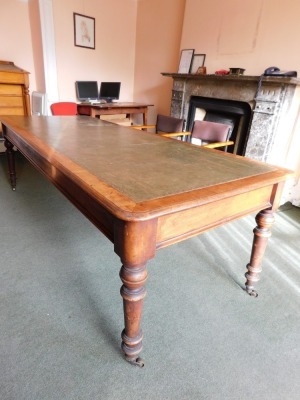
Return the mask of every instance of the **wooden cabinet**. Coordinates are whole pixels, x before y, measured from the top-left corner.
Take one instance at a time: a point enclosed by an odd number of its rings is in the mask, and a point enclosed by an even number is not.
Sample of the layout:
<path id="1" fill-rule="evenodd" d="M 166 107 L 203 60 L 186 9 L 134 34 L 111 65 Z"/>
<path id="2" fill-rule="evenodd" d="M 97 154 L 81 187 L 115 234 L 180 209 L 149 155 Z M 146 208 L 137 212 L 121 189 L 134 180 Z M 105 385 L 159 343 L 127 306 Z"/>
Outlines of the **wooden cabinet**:
<path id="1" fill-rule="evenodd" d="M 30 107 L 29 86 L 29 72 L 26 71 L 14 65 L 14 63 L 9 61 L 0 61 L 0 115 L 30 115 L 31 113 Z M 0 123 L 0 139 L 1 141 L 2 128 Z M 0 143 L 0 152 L 2 149 L 2 143 Z"/>

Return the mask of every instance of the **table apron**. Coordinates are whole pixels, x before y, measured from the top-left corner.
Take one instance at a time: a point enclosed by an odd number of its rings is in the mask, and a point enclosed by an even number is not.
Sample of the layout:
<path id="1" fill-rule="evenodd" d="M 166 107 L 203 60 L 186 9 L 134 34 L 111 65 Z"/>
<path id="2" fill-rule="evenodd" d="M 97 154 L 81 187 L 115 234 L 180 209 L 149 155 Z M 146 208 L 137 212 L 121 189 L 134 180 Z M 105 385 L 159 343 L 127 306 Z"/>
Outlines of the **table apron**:
<path id="1" fill-rule="evenodd" d="M 172 214 L 159 217 L 157 228 L 157 242 L 156 247 L 161 248 L 197 235 L 203 232 L 249 214 L 271 207 L 274 185 L 270 185 L 265 187 L 257 189 L 230 197 L 222 199 L 203 205 Z"/>
<path id="2" fill-rule="evenodd" d="M 84 106 L 78 106 L 78 110 L 79 114 L 84 115 L 90 115 L 94 117 L 96 116 L 103 115 L 110 115 L 127 114 L 146 113 L 147 111 L 147 107 L 122 107 L 118 108 L 114 107 L 110 108 L 103 108 L 103 109 Z"/>
<path id="3" fill-rule="evenodd" d="M 110 240 L 113 242 L 115 217 L 89 192 L 85 190 L 78 180 L 78 183 L 61 170 L 53 165 L 51 162 L 41 155 L 38 151 L 34 149 L 8 129 L 6 136 L 28 160 L 39 171 L 75 206 Z"/>

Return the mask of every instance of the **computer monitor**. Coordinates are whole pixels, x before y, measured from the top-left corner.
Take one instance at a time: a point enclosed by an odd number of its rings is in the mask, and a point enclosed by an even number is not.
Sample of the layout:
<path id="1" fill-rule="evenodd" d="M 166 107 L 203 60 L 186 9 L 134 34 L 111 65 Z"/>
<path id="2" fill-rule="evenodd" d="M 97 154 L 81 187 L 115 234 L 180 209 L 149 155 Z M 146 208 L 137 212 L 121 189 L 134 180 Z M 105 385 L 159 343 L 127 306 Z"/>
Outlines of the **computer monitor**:
<path id="1" fill-rule="evenodd" d="M 99 100 L 104 100 L 109 103 L 113 101 L 114 100 L 118 100 L 120 92 L 121 82 L 101 82 L 100 87 Z"/>
<path id="2" fill-rule="evenodd" d="M 76 94 L 79 101 L 84 102 L 94 101 L 98 100 L 98 96 L 99 94 L 98 89 L 98 85 L 97 81 L 76 81 L 75 84 L 76 90 Z"/>

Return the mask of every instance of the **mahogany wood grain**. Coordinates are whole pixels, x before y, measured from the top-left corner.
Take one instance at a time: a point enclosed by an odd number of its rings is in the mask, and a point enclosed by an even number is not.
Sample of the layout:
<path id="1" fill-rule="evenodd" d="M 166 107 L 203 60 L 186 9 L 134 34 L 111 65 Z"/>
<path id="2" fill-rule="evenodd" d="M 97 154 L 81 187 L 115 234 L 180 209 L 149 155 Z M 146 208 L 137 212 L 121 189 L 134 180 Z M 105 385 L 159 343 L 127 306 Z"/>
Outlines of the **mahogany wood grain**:
<path id="1" fill-rule="evenodd" d="M 146 294 L 145 284 L 147 279 L 146 262 L 154 257 L 157 250 L 251 213 L 258 212 L 251 257 L 246 276 L 246 291 L 252 295 L 257 295 L 254 286 L 259 278 L 262 260 L 273 219 L 273 214 L 278 206 L 284 181 L 293 173 L 288 170 L 216 150 L 205 148 L 116 125 L 84 116 L 68 117 L 9 116 L 1 117 L 7 149 L 11 185 L 15 189 L 16 181 L 12 144 L 39 170 L 101 231 L 114 243 L 114 252 L 119 255 L 122 264 L 120 275 L 123 285 L 120 292 L 123 298 L 125 328 L 122 334 L 122 348 L 127 360 L 138 365 L 144 365 L 138 356 L 142 349 L 142 337 L 141 322 L 143 302 Z"/>

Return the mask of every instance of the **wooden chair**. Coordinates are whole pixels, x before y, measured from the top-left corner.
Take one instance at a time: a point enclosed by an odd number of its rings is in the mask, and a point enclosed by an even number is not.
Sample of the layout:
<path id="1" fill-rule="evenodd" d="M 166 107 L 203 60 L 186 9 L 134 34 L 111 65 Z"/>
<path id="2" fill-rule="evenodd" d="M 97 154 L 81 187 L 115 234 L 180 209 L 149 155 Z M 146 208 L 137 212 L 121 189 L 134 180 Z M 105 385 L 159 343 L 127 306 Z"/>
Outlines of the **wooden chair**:
<path id="1" fill-rule="evenodd" d="M 57 115 L 64 116 L 73 115 L 77 115 L 77 104 L 74 102 L 59 102 L 51 104 L 50 108 L 52 113 L 52 115 L 59 116 Z"/>
<path id="2" fill-rule="evenodd" d="M 185 132 L 185 134 L 190 136 L 190 142 L 205 147 L 210 148 L 214 148 L 225 147 L 226 151 L 227 146 L 235 144 L 230 140 L 230 136 L 232 132 L 231 126 L 226 124 L 214 122 L 209 121 L 195 120 L 191 132 Z M 168 134 L 164 134 L 163 136 L 168 136 Z"/>
<path id="3" fill-rule="evenodd" d="M 174 137 L 178 137 L 182 138 L 187 135 L 187 133 L 183 131 L 184 120 L 180 118 L 175 118 L 175 117 L 158 114 L 157 117 L 156 124 L 154 125 L 131 126 L 132 128 L 140 130 L 147 130 L 152 129 L 156 132 L 155 133 L 159 134 L 163 136 Z"/>
<path id="4" fill-rule="evenodd" d="M 212 148 L 226 147 L 235 143 L 229 140 L 232 132 L 232 127 L 226 124 L 208 121 L 201 121 L 195 120 L 191 134 L 191 141 L 193 144 L 193 139 L 197 139 L 201 141 L 200 145 L 205 147 Z"/>

